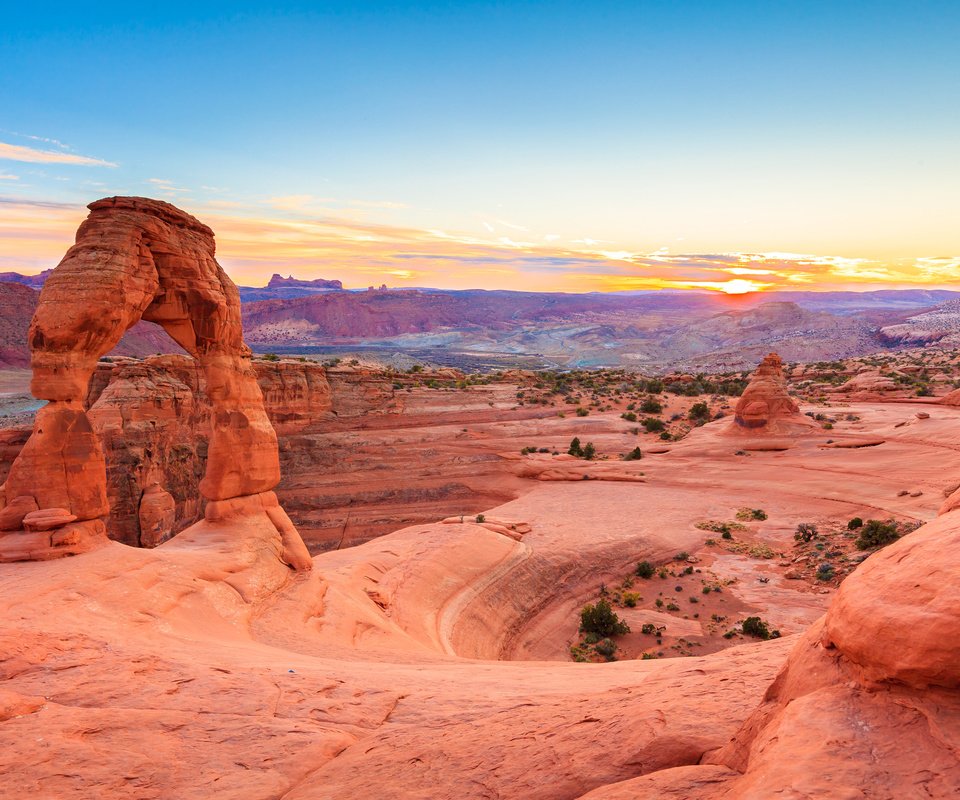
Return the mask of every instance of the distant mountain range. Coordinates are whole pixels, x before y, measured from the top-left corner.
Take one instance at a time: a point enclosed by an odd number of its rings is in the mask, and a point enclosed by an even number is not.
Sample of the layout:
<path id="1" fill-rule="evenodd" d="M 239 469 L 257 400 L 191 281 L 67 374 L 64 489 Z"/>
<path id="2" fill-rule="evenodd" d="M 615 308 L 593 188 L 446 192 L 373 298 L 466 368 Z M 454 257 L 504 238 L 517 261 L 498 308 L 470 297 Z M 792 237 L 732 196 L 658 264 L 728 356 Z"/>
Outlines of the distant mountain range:
<path id="1" fill-rule="evenodd" d="M 541 363 L 562 367 L 629 366 L 650 370 L 680 367 L 706 371 L 752 368 L 767 351 L 775 348 L 787 361 L 811 361 L 849 357 L 888 348 L 955 340 L 960 292 L 919 289 L 860 292 L 784 292 L 731 296 L 699 291 L 659 291 L 573 294 L 488 290 L 392 289 L 344 290 L 340 280 L 304 280 L 274 274 L 265 287 L 240 287 L 246 340 L 257 351 L 310 353 L 332 346 L 352 346 L 411 352 L 427 358 L 432 354 L 495 354 L 499 357 L 538 355 Z M 35 276 L 0 272 L 0 364 L 25 365 L 28 361 L 25 334 L 38 292 L 48 272 Z M 175 349 L 158 327 L 144 323 L 129 331 L 122 344 L 123 351 L 134 356 Z"/>

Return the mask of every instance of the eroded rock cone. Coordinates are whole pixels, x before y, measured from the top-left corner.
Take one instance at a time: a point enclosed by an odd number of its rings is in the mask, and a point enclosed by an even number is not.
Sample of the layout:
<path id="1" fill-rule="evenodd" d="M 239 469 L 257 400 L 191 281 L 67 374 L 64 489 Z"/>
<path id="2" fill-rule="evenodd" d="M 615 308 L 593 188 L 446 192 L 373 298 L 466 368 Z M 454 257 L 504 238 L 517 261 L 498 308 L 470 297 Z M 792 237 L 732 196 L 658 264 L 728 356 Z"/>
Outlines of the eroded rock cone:
<path id="1" fill-rule="evenodd" d="M 125 331 L 142 319 L 158 324 L 201 365 L 211 409 L 208 463 L 199 491 L 209 500 L 219 501 L 271 492 L 280 479 L 277 438 L 264 409 L 262 396 L 242 333 L 239 291 L 216 261 L 213 231 L 190 215 L 165 202 L 135 197 L 114 197 L 93 202 L 73 246 L 45 283 L 29 331 L 34 396 L 50 401 L 37 415 L 33 434 L 11 468 L 4 493 L 11 498 L 33 497 L 39 509 L 64 508 L 63 522 L 97 520 L 108 513 L 105 464 L 100 444 L 83 406 L 98 359 L 116 346 Z M 290 543 L 292 525 L 284 514 L 276 534 Z M 6 552 L 22 557 L 25 548 L 0 544 L 0 561 Z M 299 554 L 289 562 L 306 569 L 309 563 Z M 63 541 L 65 555 L 74 546 Z M 3 516 L 15 519 L 20 509 Z"/>
<path id="2" fill-rule="evenodd" d="M 786 420 L 803 420 L 798 404 L 789 396 L 786 381 L 784 377 L 782 359 L 775 353 L 771 353 L 761 362 L 743 393 L 735 409 L 734 424 L 744 429 L 759 430 L 771 427 L 771 423 Z"/>

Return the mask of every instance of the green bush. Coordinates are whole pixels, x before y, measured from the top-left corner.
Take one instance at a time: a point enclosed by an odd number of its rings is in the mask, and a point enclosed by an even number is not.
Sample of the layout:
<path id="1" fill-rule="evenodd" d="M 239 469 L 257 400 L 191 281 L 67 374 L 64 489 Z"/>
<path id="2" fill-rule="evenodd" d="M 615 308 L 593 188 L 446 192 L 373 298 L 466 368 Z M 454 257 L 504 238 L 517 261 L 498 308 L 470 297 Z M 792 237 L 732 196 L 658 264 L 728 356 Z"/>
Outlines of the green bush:
<path id="1" fill-rule="evenodd" d="M 692 405 L 689 411 L 688 415 L 691 420 L 705 420 L 709 418 L 710 414 L 709 405 L 705 402 L 697 402 Z"/>
<path id="2" fill-rule="evenodd" d="M 662 412 L 662 404 L 654 398 L 651 397 L 644 400 L 640 406 L 640 411 L 647 414 L 657 414 Z"/>
<path id="3" fill-rule="evenodd" d="M 622 635 L 630 632 L 629 626 L 616 614 L 607 600 L 601 599 L 595 604 L 587 604 L 580 612 L 581 621 L 580 630 L 585 633 L 594 633 L 603 637 Z"/>
<path id="4" fill-rule="evenodd" d="M 863 527 L 864 521 L 859 517 L 853 517 L 847 524 L 848 530 L 856 530 Z"/>
<path id="5" fill-rule="evenodd" d="M 584 417 L 589 415 L 589 411 L 586 409 L 579 406 L 576 410 L 576 415 L 579 417 Z"/>
<path id="6" fill-rule="evenodd" d="M 665 430 L 665 423 L 661 420 L 655 418 L 647 417 L 640 422 L 647 432 L 661 432 Z"/>
<path id="7" fill-rule="evenodd" d="M 648 561 L 641 561 L 636 565 L 635 573 L 638 577 L 646 579 L 652 578 L 655 573 L 655 567 Z"/>
<path id="8" fill-rule="evenodd" d="M 760 617 L 754 616 L 746 618 L 743 622 L 741 627 L 744 634 L 756 638 L 766 640 L 771 637 L 768 625 Z"/>
<path id="9" fill-rule="evenodd" d="M 594 445 L 592 442 L 588 442 L 582 449 L 581 457 L 586 460 L 593 460 L 596 456 L 596 450 Z"/>
<path id="10" fill-rule="evenodd" d="M 642 457 L 642 453 L 640 447 L 636 447 L 623 457 L 623 461 L 631 461 L 640 460 Z"/>
<path id="11" fill-rule="evenodd" d="M 633 422 L 637 422 L 637 416 L 634 412 L 630 411 L 621 414 L 621 418 L 628 421 Z"/>
<path id="12" fill-rule="evenodd" d="M 581 443 L 578 437 L 574 437 L 571 441 L 568 451 L 568 454 L 578 457 L 582 457 L 583 452 L 582 448 Z"/>
<path id="13" fill-rule="evenodd" d="M 273 353 L 267 353 L 262 356 L 263 360 L 271 362 L 275 362 L 280 360 L 279 356 Z"/>
<path id="14" fill-rule="evenodd" d="M 872 519 L 867 521 L 861 530 L 855 544 L 857 548 L 863 550 L 882 547 L 900 538 L 900 533 L 897 525 L 892 519 L 885 522 Z"/>

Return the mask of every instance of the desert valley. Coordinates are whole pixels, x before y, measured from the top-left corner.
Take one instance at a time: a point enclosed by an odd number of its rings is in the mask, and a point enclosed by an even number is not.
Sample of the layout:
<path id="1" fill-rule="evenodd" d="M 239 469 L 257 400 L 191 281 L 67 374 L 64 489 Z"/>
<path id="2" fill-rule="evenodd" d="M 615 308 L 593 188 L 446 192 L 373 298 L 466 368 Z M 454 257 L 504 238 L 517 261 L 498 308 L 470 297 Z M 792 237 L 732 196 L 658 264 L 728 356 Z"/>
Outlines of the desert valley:
<path id="1" fill-rule="evenodd" d="M 369 0 L 166 2 L 5 3 L 0 30 L 0 800 L 946 800 L 960 796 L 960 2 L 874 2 Z"/>
<path id="2" fill-rule="evenodd" d="M 919 347 L 904 343 L 841 359 L 788 363 L 769 353 L 751 370 L 712 372 L 510 368 L 472 373 L 414 358 L 406 369 L 356 357 L 250 354 L 239 335 L 240 295 L 213 259 L 211 230 L 168 204 L 133 197 L 95 202 L 73 248 L 30 303 L 23 284 L 0 284 L 34 320 L 29 331 L 9 313 L 0 451 L 6 505 L 0 514 L 2 787 L 6 793 L 42 797 L 314 798 L 347 796 L 572 798 L 695 797 L 948 797 L 960 788 L 956 557 L 960 496 L 960 355 L 948 324 Z M 32 397 L 24 385 L 23 343 L 30 342 Z"/>

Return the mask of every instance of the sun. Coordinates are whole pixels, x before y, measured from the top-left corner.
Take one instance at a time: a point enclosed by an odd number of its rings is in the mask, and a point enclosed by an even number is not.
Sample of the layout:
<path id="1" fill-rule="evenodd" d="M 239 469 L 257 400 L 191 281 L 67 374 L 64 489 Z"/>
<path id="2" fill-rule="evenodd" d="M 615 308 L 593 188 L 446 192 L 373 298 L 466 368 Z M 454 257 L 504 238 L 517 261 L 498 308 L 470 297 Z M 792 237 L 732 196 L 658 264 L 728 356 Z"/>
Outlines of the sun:
<path id="1" fill-rule="evenodd" d="M 733 279 L 718 285 L 718 288 L 725 293 L 730 294 L 744 294 L 761 290 L 762 285 L 754 281 L 742 279 Z"/>

